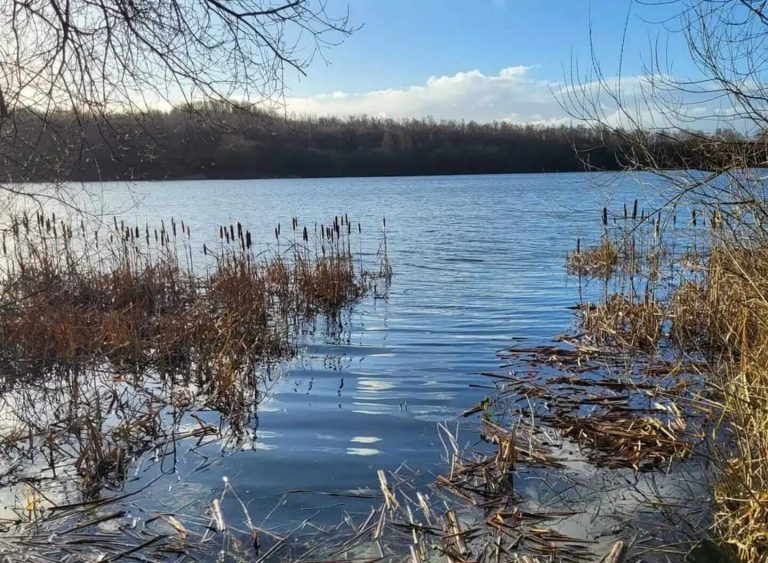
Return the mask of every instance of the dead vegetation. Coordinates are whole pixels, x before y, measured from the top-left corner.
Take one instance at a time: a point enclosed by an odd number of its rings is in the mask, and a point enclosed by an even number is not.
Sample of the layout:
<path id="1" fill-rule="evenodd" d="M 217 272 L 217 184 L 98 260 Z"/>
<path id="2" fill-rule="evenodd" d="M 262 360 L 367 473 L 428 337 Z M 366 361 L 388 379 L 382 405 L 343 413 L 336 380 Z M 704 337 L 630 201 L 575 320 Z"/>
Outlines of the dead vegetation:
<path id="1" fill-rule="evenodd" d="M 594 246 L 582 249 L 580 241 L 577 242 L 577 247 L 574 253 L 568 255 L 566 262 L 569 274 L 606 279 L 611 277 L 616 269 L 619 265 L 620 258 L 618 250 L 612 241 L 605 237 L 599 245 Z"/>
<path id="2" fill-rule="evenodd" d="M 619 219 L 607 234 L 617 246 L 643 247 L 645 255 L 651 255 L 658 246 L 666 247 L 655 255 L 664 258 L 654 266 L 646 260 L 642 268 L 633 271 L 616 269 L 610 282 L 597 272 L 585 272 L 604 281 L 603 298 L 595 305 L 583 305 L 579 312 L 578 345 L 683 360 L 694 358 L 707 363 L 696 379 L 697 391 L 684 405 L 704 405 L 714 421 L 709 446 L 718 463 L 720 479 L 709 484 L 716 499 L 713 533 L 719 543 L 732 548 L 738 559 L 745 561 L 768 561 L 768 471 L 767 382 L 764 376 L 768 362 L 766 322 L 768 311 L 768 242 L 763 223 L 763 199 L 744 199 L 744 203 L 723 208 L 714 197 L 703 212 L 691 211 L 689 222 L 676 228 L 677 209 L 653 216 L 650 223 L 638 224 Z M 681 459 L 691 454 L 691 444 L 679 438 L 690 431 L 690 416 L 686 407 L 666 390 L 666 411 L 674 405 L 677 420 L 664 422 L 643 417 L 627 417 L 611 406 L 608 418 L 581 417 L 559 418 L 550 421 L 590 450 L 595 461 L 613 463 L 605 457 L 606 445 L 618 445 L 623 458 L 663 446 L 667 454 L 654 454 L 652 465 L 663 465 L 673 458 Z M 740 190 L 760 189 L 760 179 L 734 174 L 731 182 L 737 182 Z M 690 381 L 678 374 L 675 389 L 690 389 Z M 641 469 L 647 461 L 636 457 L 633 464 Z"/>
<path id="3" fill-rule="evenodd" d="M 363 234 L 342 215 L 326 226 L 302 227 L 294 218 L 289 236 L 275 228 L 276 246 L 283 245 L 283 251 L 255 247 L 251 234 L 239 223 L 219 227 L 218 242 L 193 249 L 191 226 L 174 219 L 156 229 L 113 221 L 109 228 L 74 227 L 54 216 L 36 215 L 15 218 L 2 243 L 3 278 L 0 284 L 0 405 L 0 485 L 7 493 L 30 489 L 30 498 L 16 518 L 4 523 L 3 553 L 24 553 L 22 561 L 105 558 L 115 560 L 158 549 L 165 553 L 185 553 L 187 537 L 175 537 L 173 522 L 163 515 L 163 532 L 136 531 L 126 524 L 120 509 L 112 515 L 103 513 L 138 480 L 129 473 L 138 460 L 148 458 L 159 465 L 177 456 L 177 443 L 193 443 L 192 450 L 213 441 L 235 448 L 255 439 L 253 422 L 260 400 L 281 361 L 292 355 L 305 326 L 321 318 L 331 330 L 337 330 L 346 310 L 367 295 L 384 295 L 391 275 L 384 245 L 371 268 L 365 268 L 362 256 L 352 255 L 352 237 Z M 38 543 L 40 530 L 73 538 L 56 545 Z M 121 522 L 114 534 L 101 534 L 96 524 Z"/>

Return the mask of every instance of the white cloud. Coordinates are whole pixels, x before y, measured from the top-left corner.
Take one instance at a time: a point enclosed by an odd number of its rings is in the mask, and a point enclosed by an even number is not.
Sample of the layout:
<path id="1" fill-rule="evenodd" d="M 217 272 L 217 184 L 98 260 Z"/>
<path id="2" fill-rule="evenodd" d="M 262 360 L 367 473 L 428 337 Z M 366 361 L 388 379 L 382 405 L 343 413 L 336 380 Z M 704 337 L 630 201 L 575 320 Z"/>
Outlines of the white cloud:
<path id="1" fill-rule="evenodd" d="M 359 93 L 337 92 L 309 97 L 291 98 L 286 99 L 287 111 L 298 114 L 327 115 L 341 116 L 364 114 L 374 116 L 397 118 L 420 118 L 431 116 L 437 119 L 463 119 L 484 122 L 505 120 L 524 123 L 533 122 L 561 122 L 569 120 L 551 92 L 563 86 L 557 83 L 535 78 L 531 73 L 532 67 L 519 65 L 502 69 L 496 74 L 486 74 L 476 69 L 451 75 L 429 77 L 424 84 Z"/>
<path id="2" fill-rule="evenodd" d="M 482 122 L 503 121 L 522 123 L 559 125 L 578 122 L 564 110 L 561 104 L 587 119 L 598 118 L 603 122 L 630 128 L 639 126 L 651 129 L 665 129 L 677 126 L 710 129 L 722 126 L 740 126 L 739 122 L 733 119 L 734 106 L 729 100 L 716 99 L 707 92 L 696 93 L 674 89 L 674 77 L 664 75 L 628 76 L 620 80 L 608 76 L 602 81 L 585 81 L 576 85 L 536 78 L 532 66 L 517 65 L 501 69 L 497 74 L 486 74 L 476 69 L 449 75 L 429 77 L 423 84 L 358 93 L 340 91 L 309 97 L 287 98 L 285 107 L 290 114 L 330 116 L 364 115 L 397 119 L 433 117 L 438 120 L 453 119 Z M 606 92 L 606 87 L 617 95 L 615 99 Z M 616 99 L 621 101 L 624 111 L 617 108 Z"/>

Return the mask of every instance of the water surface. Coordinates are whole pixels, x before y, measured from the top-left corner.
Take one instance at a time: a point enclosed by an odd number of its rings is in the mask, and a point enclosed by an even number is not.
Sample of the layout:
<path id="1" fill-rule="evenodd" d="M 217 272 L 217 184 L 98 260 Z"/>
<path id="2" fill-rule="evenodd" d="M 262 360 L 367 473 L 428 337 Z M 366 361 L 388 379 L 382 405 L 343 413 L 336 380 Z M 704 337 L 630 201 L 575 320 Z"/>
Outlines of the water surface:
<path id="1" fill-rule="evenodd" d="M 89 191 L 100 195 L 103 209 L 140 224 L 182 219 L 192 226 L 195 251 L 201 253 L 203 242 L 215 242 L 218 226 L 240 220 L 260 244 L 275 246 L 273 227 L 280 222 L 285 232 L 295 215 L 304 224 L 322 223 L 344 212 L 363 229 L 362 259 L 370 262 L 382 237 L 382 217 L 386 217 L 388 250 L 394 273 L 387 299 L 366 298 L 347 316 L 343 330 L 329 335 L 322 327 L 304 336 L 298 357 L 277 371 L 275 379 L 253 422 L 253 440 L 232 451 L 216 443 L 191 451 L 194 445 L 182 442 L 174 463 L 154 463 L 150 454 L 133 466 L 135 477 L 159 477 L 142 501 L 136 501 L 136 511 L 207 503 L 220 493 L 225 476 L 246 502 L 256 525 L 289 529 L 310 516 L 319 523 L 339 521 L 344 510 L 365 511 L 376 500 L 377 469 L 394 470 L 403 464 L 435 473 L 443 468 L 437 423 L 459 424 L 459 414 L 488 395 L 488 382 L 478 374 L 498 367 L 496 351 L 513 344 L 540 345 L 568 329 L 580 288 L 565 276 L 565 257 L 578 240 L 596 240 L 600 235 L 602 205 L 630 206 L 636 196 L 644 206 L 647 177 L 612 174 L 536 174 L 528 175 L 228 181 L 181 181 L 89 186 Z M 203 413 L 202 417 L 215 422 L 217 413 Z M 461 440 L 474 441 L 477 436 L 468 432 Z M 230 517 L 243 519 L 236 511 Z"/>

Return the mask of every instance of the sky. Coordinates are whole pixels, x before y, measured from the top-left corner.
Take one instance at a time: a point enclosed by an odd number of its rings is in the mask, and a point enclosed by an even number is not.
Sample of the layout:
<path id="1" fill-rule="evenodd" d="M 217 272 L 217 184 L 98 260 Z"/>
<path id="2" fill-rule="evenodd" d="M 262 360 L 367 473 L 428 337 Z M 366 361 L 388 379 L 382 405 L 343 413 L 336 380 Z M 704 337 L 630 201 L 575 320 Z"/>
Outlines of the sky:
<path id="1" fill-rule="evenodd" d="M 324 51 L 327 62 L 317 57 L 304 78 L 288 77 L 286 107 L 290 113 L 322 115 L 366 114 L 378 117 L 456 119 L 487 121 L 502 120 L 521 123 L 556 123 L 570 120 L 556 98 L 565 86 L 573 63 L 587 69 L 591 53 L 590 41 L 606 75 L 638 76 L 649 59 L 650 44 L 661 44 L 671 71 L 682 76 L 693 72 L 682 37 L 676 31 L 675 7 L 666 2 L 655 6 L 624 0 L 328 0 L 329 11 L 342 14 L 348 6 L 352 25 L 362 27 L 340 45 Z"/>

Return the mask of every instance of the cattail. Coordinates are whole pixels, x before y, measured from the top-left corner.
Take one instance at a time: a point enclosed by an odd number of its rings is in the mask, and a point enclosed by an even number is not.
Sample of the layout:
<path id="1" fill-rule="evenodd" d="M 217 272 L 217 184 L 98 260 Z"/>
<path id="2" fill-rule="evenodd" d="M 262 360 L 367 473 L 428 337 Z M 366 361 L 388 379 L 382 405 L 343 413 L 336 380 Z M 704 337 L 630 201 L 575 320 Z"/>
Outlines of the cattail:
<path id="1" fill-rule="evenodd" d="M 226 229 L 224 230 L 226 243 L 228 244 L 230 243 L 230 239 L 229 230 Z"/>
<path id="2" fill-rule="evenodd" d="M 637 219 L 638 211 L 638 201 L 636 198 L 634 201 L 632 217 L 633 221 Z"/>
<path id="3" fill-rule="evenodd" d="M 580 254 L 580 237 L 577 237 L 576 253 L 579 254 Z"/>
<path id="4" fill-rule="evenodd" d="M 234 229 L 233 225 L 230 225 L 229 230 L 230 234 L 230 238 L 233 242 L 235 240 Z"/>
<path id="5" fill-rule="evenodd" d="M 207 252 L 208 253 L 206 244 L 203 244 L 203 251 L 205 256 L 207 256 Z"/>
<path id="6" fill-rule="evenodd" d="M 603 207 L 602 216 L 602 222 L 604 227 L 607 227 L 608 223 L 608 216 L 607 207 Z"/>
<path id="7" fill-rule="evenodd" d="M 304 242 L 308 242 L 308 231 L 306 225 L 303 230 L 303 240 Z"/>
<path id="8" fill-rule="evenodd" d="M 172 230 L 173 236 L 175 239 L 177 235 L 176 226 L 175 220 L 172 219 Z"/>
<path id="9" fill-rule="evenodd" d="M 692 223 L 695 228 L 697 225 L 697 216 L 695 208 L 692 212 Z"/>
<path id="10" fill-rule="evenodd" d="M 237 225 L 238 238 L 241 239 L 243 238 L 242 226 L 240 222 L 238 220 Z"/>
<path id="11" fill-rule="evenodd" d="M 116 231 L 118 228 L 118 226 L 116 216 L 113 216 L 114 226 Z"/>
<path id="12" fill-rule="evenodd" d="M 623 210 L 624 220 L 627 220 L 628 216 L 628 212 L 627 207 L 625 202 L 623 205 Z"/>
<path id="13" fill-rule="evenodd" d="M 249 250 L 251 248 L 252 244 L 251 235 L 250 231 L 246 231 L 246 246 Z"/>
<path id="14" fill-rule="evenodd" d="M 358 223 L 358 234 L 361 234 L 361 225 L 362 224 Z"/>
<path id="15" fill-rule="evenodd" d="M 279 241 L 279 229 L 277 226 L 274 231 L 276 239 Z"/>
<path id="16" fill-rule="evenodd" d="M 386 219 L 384 216 L 383 221 L 383 227 L 386 228 Z"/>

